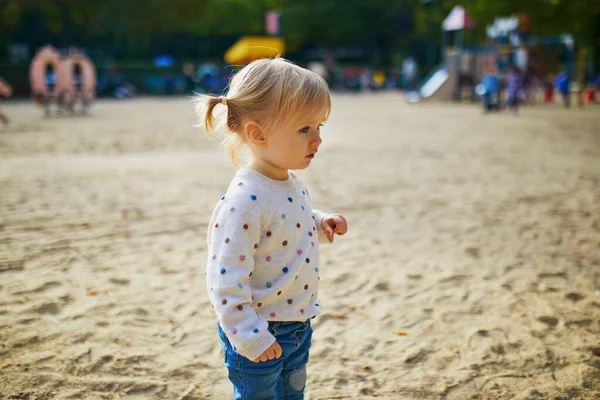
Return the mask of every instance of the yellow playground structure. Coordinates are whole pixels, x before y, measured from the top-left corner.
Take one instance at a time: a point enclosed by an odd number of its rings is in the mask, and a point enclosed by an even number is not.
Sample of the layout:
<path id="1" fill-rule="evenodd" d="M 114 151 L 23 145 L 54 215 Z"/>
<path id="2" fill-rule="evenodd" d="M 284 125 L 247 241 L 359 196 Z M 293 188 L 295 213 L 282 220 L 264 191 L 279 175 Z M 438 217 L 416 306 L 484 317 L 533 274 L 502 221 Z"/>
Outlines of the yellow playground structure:
<path id="1" fill-rule="evenodd" d="M 284 53 L 285 47 L 283 39 L 279 37 L 269 36 L 247 36 L 241 38 L 225 52 L 224 58 L 227 63 L 234 65 L 238 65 L 247 64 L 259 58 L 272 58 L 278 56 L 282 56 Z"/>

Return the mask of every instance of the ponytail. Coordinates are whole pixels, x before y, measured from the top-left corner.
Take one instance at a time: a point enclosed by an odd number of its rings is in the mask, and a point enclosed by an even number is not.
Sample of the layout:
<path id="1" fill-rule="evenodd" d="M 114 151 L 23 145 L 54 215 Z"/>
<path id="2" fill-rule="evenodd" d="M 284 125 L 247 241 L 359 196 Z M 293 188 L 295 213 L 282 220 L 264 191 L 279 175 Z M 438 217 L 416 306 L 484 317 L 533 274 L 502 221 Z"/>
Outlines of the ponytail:
<path id="1" fill-rule="evenodd" d="M 204 115 L 204 126 L 206 134 L 210 135 L 215 128 L 215 121 L 213 113 L 214 109 L 218 104 L 222 104 L 227 106 L 227 99 L 221 95 L 221 97 L 205 96 L 207 98 L 206 103 Z"/>

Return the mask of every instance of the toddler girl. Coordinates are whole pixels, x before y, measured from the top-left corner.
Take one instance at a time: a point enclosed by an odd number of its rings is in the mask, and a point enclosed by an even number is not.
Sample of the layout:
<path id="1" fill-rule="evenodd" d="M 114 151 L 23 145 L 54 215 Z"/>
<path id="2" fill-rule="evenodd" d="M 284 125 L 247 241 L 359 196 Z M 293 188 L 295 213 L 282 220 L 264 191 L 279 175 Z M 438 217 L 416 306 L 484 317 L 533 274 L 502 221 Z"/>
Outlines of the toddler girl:
<path id="1" fill-rule="evenodd" d="M 246 166 L 238 170 L 226 193 L 216 205 L 209 224 L 208 241 L 207 290 L 218 320 L 218 330 L 235 399 L 302 399 L 312 332 L 310 319 L 321 313 L 317 299 L 319 278 L 319 241 L 332 242 L 335 234 L 346 234 L 347 224 L 343 216 L 313 210 L 309 191 L 291 170 L 305 169 L 311 164 L 321 143 L 320 128 L 329 115 L 331 105 L 328 87 L 323 77 L 280 58 L 257 60 L 243 68 L 232 78 L 227 95 L 219 97 L 200 95 L 195 100 L 197 112 L 208 134 L 216 136 L 222 148 L 226 149 L 234 161 L 240 147 L 249 148 L 252 157 Z"/>

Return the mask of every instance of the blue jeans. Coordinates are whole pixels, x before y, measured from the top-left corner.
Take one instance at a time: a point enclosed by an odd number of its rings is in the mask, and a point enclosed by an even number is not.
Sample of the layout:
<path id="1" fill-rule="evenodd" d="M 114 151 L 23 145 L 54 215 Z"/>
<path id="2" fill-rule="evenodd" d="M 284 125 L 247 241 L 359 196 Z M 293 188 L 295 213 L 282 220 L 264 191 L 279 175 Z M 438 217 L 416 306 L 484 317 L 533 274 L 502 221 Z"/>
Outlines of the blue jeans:
<path id="1" fill-rule="evenodd" d="M 234 387 L 234 400 L 300 400 L 304 398 L 304 390 L 306 378 L 306 366 L 309 356 L 309 350 L 311 345 L 312 329 L 310 325 L 310 320 L 303 322 L 269 322 L 269 331 L 275 336 L 277 343 L 282 347 L 282 356 L 278 359 L 255 363 L 236 353 L 220 326 L 218 328 L 220 339 L 224 352 L 224 360 L 228 370 L 228 376 Z"/>

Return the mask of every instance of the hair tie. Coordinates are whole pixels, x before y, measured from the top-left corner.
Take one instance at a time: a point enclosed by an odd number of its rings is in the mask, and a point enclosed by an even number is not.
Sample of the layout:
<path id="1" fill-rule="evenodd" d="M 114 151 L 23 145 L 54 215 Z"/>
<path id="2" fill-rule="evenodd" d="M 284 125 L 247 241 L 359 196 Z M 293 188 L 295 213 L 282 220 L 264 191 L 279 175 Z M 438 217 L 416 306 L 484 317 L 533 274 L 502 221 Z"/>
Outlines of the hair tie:
<path id="1" fill-rule="evenodd" d="M 220 103 L 221 104 L 222 104 L 226 106 L 227 106 L 227 98 L 225 96 L 221 96 L 219 97 Z"/>

